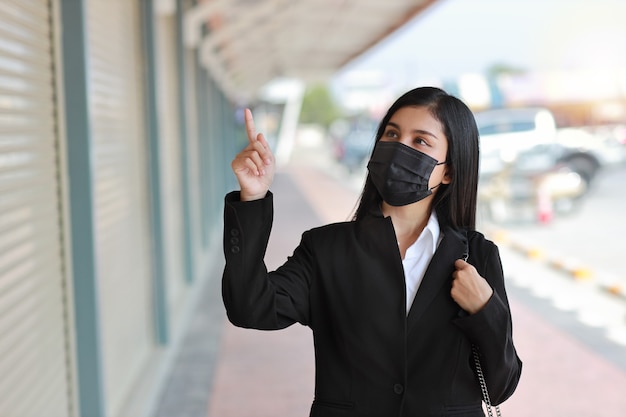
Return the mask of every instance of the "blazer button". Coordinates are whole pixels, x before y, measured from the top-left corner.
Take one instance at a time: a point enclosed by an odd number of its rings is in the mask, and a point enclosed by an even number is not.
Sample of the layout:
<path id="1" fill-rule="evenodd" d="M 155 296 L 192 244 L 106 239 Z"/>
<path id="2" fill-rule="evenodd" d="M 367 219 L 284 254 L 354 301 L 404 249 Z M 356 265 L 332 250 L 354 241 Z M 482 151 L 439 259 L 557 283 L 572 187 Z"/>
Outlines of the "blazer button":
<path id="1" fill-rule="evenodd" d="M 395 393 L 399 395 L 403 393 L 404 392 L 404 388 L 402 384 L 396 383 L 398 384 L 394 384 L 393 389 Z"/>
<path id="2" fill-rule="evenodd" d="M 236 254 L 240 252 L 240 247 L 238 246 L 232 246 L 231 248 L 231 252 L 234 254 Z"/>
<path id="3" fill-rule="evenodd" d="M 231 236 L 235 237 L 239 235 L 239 230 L 237 229 L 231 229 L 230 233 L 231 235 Z"/>
<path id="4" fill-rule="evenodd" d="M 239 239 L 236 237 L 231 237 L 230 242 L 233 245 L 237 245 L 239 243 Z"/>

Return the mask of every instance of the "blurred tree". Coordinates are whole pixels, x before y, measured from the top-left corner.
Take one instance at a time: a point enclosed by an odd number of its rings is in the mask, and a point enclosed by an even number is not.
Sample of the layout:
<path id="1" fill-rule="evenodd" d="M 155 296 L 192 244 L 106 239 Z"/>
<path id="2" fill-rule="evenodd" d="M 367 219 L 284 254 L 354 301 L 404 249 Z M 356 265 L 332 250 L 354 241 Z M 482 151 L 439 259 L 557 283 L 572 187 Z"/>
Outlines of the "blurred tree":
<path id="1" fill-rule="evenodd" d="M 341 112 L 330 92 L 327 86 L 323 85 L 316 85 L 307 88 L 304 95 L 300 116 L 299 123 L 314 123 L 322 125 L 326 130 L 337 119 L 342 116 Z"/>
<path id="2" fill-rule="evenodd" d="M 495 63 L 486 69 L 486 75 L 491 97 L 491 102 L 490 106 L 494 108 L 502 107 L 506 106 L 504 97 L 498 81 L 503 76 L 521 76 L 529 72 L 526 69 L 503 63 Z"/>
<path id="3" fill-rule="evenodd" d="M 487 68 L 486 72 L 488 76 L 496 77 L 500 75 L 519 75 L 524 74 L 528 72 L 525 68 L 517 67 L 508 64 L 502 63 L 496 63 Z"/>

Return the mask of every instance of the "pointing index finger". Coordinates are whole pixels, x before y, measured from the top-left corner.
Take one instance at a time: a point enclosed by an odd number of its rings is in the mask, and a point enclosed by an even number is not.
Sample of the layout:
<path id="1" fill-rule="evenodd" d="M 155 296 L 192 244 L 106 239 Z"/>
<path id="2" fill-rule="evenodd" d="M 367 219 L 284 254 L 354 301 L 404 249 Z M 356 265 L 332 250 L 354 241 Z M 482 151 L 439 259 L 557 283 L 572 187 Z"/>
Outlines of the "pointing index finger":
<path id="1" fill-rule="evenodd" d="M 252 113 L 250 109 L 246 108 L 244 112 L 244 116 L 245 122 L 248 138 L 251 143 L 256 141 L 257 140 L 256 136 L 256 131 L 253 118 Z"/>

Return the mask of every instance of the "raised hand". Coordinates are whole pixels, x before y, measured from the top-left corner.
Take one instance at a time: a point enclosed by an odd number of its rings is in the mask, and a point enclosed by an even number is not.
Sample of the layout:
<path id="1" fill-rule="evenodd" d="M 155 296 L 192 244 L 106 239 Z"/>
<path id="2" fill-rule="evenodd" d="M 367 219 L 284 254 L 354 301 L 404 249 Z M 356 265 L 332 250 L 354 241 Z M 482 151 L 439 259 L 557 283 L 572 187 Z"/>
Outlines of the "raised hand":
<path id="1" fill-rule="evenodd" d="M 249 109 L 245 109 L 245 124 L 249 143 L 233 160 L 231 164 L 232 169 L 237 178 L 240 188 L 240 197 L 242 201 L 249 201 L 264 198 L 273 181 L 275 170 L 275 158 L 262 132 L 257 135 L 252 114 Z"/>
<path id="2" fill-rule="evenodd" d="M 453 274 L 453 279 L 451 292 L 451 296 L 458 305 L 464 310 L 470 314 L 475 314 L 483 308 L 489 300 L 493 293 L 493 289 L 483 277 L 479 275 L 474 266 L 461 259 L 455 261 L 455 271 Z"/>

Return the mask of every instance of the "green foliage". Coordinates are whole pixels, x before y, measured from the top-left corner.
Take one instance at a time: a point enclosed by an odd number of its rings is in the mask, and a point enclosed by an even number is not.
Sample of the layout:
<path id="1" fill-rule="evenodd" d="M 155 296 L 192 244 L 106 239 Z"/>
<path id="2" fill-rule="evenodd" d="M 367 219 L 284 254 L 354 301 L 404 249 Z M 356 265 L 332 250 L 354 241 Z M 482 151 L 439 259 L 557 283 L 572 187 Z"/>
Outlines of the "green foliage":
<path id="1" fill-rule="evenodd" d="M 300 123 L 316 123 L 328 128 L 332 122 L 341 117 L 341 113 L 328 88 L 324 85 L 317 85 L 307 88 L 303 100 L 300 117 Z"/>
<path id="2" fill-rule="evenodd" d="M 492 65 L 486 70 L 487 74 L 491 76 L 506 75 L 519 75 L 523 74 L 528 71 L 524 69 L 519 67 L 512 66 L 504 63 L 497 63 Z"/>

